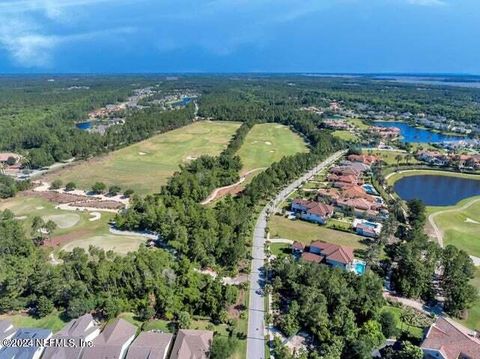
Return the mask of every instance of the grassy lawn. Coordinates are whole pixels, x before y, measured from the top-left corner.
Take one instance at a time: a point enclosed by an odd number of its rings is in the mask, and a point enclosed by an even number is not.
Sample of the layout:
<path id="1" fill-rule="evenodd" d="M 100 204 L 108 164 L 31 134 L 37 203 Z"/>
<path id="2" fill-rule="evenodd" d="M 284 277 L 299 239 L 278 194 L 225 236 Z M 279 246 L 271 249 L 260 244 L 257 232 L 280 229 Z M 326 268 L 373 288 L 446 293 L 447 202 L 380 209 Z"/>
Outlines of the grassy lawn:
<path id="1" fill-rule="evenodd" d="M 349 131 L 345 130 L 337 130 L 332 133 L 333 136 L 345 141 L 356 142 L 359 140 L 358 136 L 355 134 Z"/>
<path id="2" fill-rule="evenodd" d="M 302 138 L 298 135 L 294 133 L 287 127 L 283 125 L 271 123 L 255 125 L 250 131 L 247 136 L 245 142 L 238 152 L 243 164 L 243 173 L 253 169 L 267 167 L 273 163 L 278 161 L 283 157 L 295 154 L 299 152 L 308 152 L 308 148 Z"/>
<path id="3" fill-rule="evenodd" d="M 59 312 L 55 311 L 49 315 L 45 317 L 37 319 L 26 314 L 12 314 L 14 315 L 4 314 L 0 315 L 0 320 L 9 320 L 15 327 L 20 328 L 43 328 L 50 329 L 54 332 L 58 331 L 65 326 L 66 322 L 61 319 Z"/>
<path id="4" fill-rule="evenodd" d="M 365 247 L 361 242 L 363 237 L 350 233 L 335 230 L 311 223 L 299 220 L 290 220 L 281 216 L 273 216 L 269 222 L 270 236 L 272 238 L 283 238 L 300 241 L 301 242 L 307 244 L 315 240 L 320 240 L 331 243 L 348 246 L 354 248 L 360 249 Z"/>
<path id="5" fill-rule="evenodd" d="M 352 119 L 348 119 L 347 122 L 361 130 L 365 130 L 369 128 L 370 126 L 366 124 L 363 120 L 356 118 Z"/>
<path id="6" fill-rule="evenodd" d="M 382 150 L 368 150 L 363 153 L 374 155 L 378 157 L 388 165 L 392 165 L 396 166 L 397 164 L 396 156 L 400 155 L 401 157 L 399 164 L 409 164 L 411 165 L 421 163 L 412 156 L 407 160 L 406 158 L 408 154 L 407 152 L 398 151 Z"/>
<path id="7" fill-rule="evenodd" d="M 46 220 L 51 219 L 56 222 L 58 227 L 54 232 L 52 238 L 54 241 L 61 237 L 61 244 L 55 248 L 55 252 L 61 249 L 69 251 L 76 247 L 87 249 L 91 244 L 106 250 L 113 250 L 121 254 L 125 254 L 131 251 L 138 249 L 141 243 L 146 242 L 144 238 L 140 236 L 131 236 L 115 235 L 110 233 L 108 223 L 114 218 L 114 213 L 105 212 L 101 212 L 101 218 L 95 221 L 90 221 L 91 215 L 85 211 L 68 211 L 56 209 L 54 204 L 42 198 L 19 195 L 17 197 L 6 200 L 0 201 L 0 210 L 10 209 L 23 224 L 27 234 L 30 234 L 32 221 L 35 216 L 39 216 Z"/>
<path id="8" fill-rule="evenodd" d="M 480 330 L 480 299 L 478 299 L 468 311 L 468 315 L 466 319 L 458 321 L 467 327 L 471 329 Z M 480 268 L 477 266 L 475 276 L 471 283 L 480 291 Z"/>
<path id="9" fill-rule="evenodd" d="M 290 245 L 286 243 L 270 243 L 269 246 L 270 249 L 272 254 L 278 257 L 279 255 L 284 254 L 291 253 Z"/>
<path id="10" fill-rule="evenodd" d="M 71 181 L 75 182 L 80 188 L 89 189 L 95 182 L 100 181 L 110 185 L 115 184 L 120 186 L 124 189 L 131 188 L 142 194 L 159 191 L 161 185 L 165 183 L 172 174 L 179 169 L 179 165 L 204 154 L 217 155 L 224 149 L 240 124 L 235 122 L 221 122 L 201 121 L 166 133 L 160 134 L 141 142 L 137 143 L 104 156 L 87 161 L 83 161 L 77 164 L 49 174 L 46 179 L 50 181 L 59 178 L 65 183 Z"/>
<path id="11" fill-rule="evenodd" d="M 423 336 L 423 332 L 424 328 L 422 327 L 414 326 L 409 324 L 402 320 L 402 314 L 404 313 L 405 309 L 388 305 L 382 308 L 382 312 L 386 311 L 390 312 L 397 318 L 398 322 L 398 324 L 397 329 L 401 331 L 406 331 L 410 334 L 409 335 L 420 340 L 421 340 Z"/>

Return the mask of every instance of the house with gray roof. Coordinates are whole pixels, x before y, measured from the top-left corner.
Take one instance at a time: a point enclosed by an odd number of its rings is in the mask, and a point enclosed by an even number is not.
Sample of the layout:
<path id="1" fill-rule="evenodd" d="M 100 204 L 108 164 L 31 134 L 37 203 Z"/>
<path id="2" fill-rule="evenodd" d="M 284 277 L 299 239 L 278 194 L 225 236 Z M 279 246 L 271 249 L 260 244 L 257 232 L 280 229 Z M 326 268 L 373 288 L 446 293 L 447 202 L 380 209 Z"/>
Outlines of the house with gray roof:
<path id="1" fill-rule="evenodd" d="M 0 351 L 0 359 L 39 359 L 42 354 L 44 350 L 44 347 L 33 345 L 32 346 L 20 347 L 3 347 Z M 45 340 L 51 338 L 52 334 L 52 331 L 48 329 L 26 328 L 22 328 L 17 330 L 15 334 L 12 338 L 12 340 Z"/>
<path id="2" fill-rule="evenodd" d="M 170 359 L 208 359 L 210 349 L 213 339 L 213 332 L 204 330 L 179 330 L 171 354 Z"/>
<path id="3" fill-rule="evenodd" d="M 86 314 L 69 322 L 65 327 L 51 338 L 54 339 L 68 341 L 73 339 L 75 343 L 75 347 L 55 346 L 47 347 L 43 354 L 42 359 L 79 359 L 84 348 L 81 346 L 81 342 L 93 341 L 100 333 L 100 324 L 94 320 L 91 314 Z"/>
<path id="4" fill-rule="evenodd" d="M 168 333 L 163 333 L 156 331 L 150 331 L 146 332 L 142 332 L 133 342 L 129 348 L 127 354 L 126 359 L 166 359 L 172 343 L 173 335 Z"/>
<path id="5" fill-rule="evenodd" d="M 9 339 L 12 338 L 15 334 L 17 330 L 10 321 L 6 320 L 0 320 L 0 349 L 3 347 L 1 342 L 5 339 Z"/>
<path id="6" fill-rule="evenodd" d="M 122 319 L 116 319 L 108 324 L 100 334 L 93 341 L 93 346 L 85 348 L 81 357 L 83 359 L 124 359 L 127 349 L 134 339 L 136 335 L 137 327 Z"/>

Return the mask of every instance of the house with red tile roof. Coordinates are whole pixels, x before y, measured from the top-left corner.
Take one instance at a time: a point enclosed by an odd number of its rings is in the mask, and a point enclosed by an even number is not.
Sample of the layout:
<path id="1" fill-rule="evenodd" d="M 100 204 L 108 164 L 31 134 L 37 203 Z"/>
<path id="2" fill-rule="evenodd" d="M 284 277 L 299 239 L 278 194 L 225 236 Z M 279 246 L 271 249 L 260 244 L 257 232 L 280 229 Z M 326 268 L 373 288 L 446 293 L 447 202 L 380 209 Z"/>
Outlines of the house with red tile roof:
<path id="1" fill-rule="evenodd" d="M 421 346 L 425 356 L 428 359 L 461 359 L 480 359 L 480 340 L 470 335 L 449 319 L 443 317 L 439 317 L 434 324 L 432 324 L 425 336 L 424 340 Z"/>
<path id="2" fill-rule="evenodd" d="M 325 200 L 331 203 L 334 202 L 341 197 L 340 191 L 338 189 L 334 188 L 322 188 L 317 191 L 317 198 Z"/>
<path id="3" fill-rule="evenodd" d="M 324 257 L 320 255 L 313 253 L 308 252 L 304 252 L 301 256 L 300 260 L 304 262 L 315 263 L 321 263 L 324 259 Z"/>
<path id="4" fill-rule="evenodd" d="M 311 243 L 309 248 L 309 252 L 325 257 L 325 262 L 333 267 L 345 269 L 353 264 L 354 258 L 353 250 L 352 248 L 324 242 L 320 241 L 316 241 Z"/>
<path id="5" fill-rule="evenodd" d="M 294 254 L 303 253 L 305 249 L 305 245 L 303 243 L 296 241 L 294 241 L 292 245 L 292 251 Z"/>
<path id="6" fill-rule="evenodd" d="M 295 199 L 292 203 L 291 210 L 302 219 L 312 222 L 320 224 L 325 224 L 332 215 L 335 209 L 332 206 L 319 202 L 300 199 Z"/>
<path id="7" fill-rule="evenodd" d="M 378 161 L 378 158 L 376 156 L 370 155 L 361 154 L 359 155 L 352 154 L 348 156 L 347 159 L 352 162 L 360 162 L 370 166 L 371 165 L 377 161 Z"/>

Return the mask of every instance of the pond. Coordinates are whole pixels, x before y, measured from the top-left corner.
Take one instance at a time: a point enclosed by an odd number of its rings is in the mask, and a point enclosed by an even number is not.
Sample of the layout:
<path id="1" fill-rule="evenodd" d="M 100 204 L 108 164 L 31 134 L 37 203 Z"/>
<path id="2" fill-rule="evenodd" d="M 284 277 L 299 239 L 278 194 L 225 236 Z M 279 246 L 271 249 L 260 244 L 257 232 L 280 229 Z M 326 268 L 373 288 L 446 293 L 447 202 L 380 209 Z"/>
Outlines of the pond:
<path id="1" fill-rule="evenodd" d="M 91 128 L 92 126 L 92 122 L 90 121 L 86 121 L 88 122 L 81 122 L 76 124 L 75 126 L 79 129 L 83 130 L 87 130 Z"/>
<path id="2" fill-rule="evenodd" d="M 465 139 L 463 136 L 447 135 L 429 130 L 415 127 L 405 122 L 385 121 L 375 121 L 374 124 L 381 127 L 396 127 L 401 130 L 401 134 L 403 138 L 403 142 L 410 143 L 433 143 L 437 142 L 458 141 Z"/>
<path id="3" fill-rule="evenodd" d="M 473 179 L 439 175 L 416 175 L 400 178 L 394 185 L 394 190 L 403 200 L 420 199 L 427 205 L 432 206 L 444 206 L 453 205 L 462 200 L 469 197 L 480 195 L 480 175 L 479 180 Z"/>

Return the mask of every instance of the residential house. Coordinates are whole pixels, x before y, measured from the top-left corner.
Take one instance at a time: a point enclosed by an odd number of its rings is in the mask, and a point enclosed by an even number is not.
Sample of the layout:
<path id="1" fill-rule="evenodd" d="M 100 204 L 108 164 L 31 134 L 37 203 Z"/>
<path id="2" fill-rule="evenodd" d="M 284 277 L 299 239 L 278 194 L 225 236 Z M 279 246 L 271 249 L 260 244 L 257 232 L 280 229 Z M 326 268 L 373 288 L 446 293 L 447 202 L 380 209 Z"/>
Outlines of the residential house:
<path id="1" fill-rule="evenodd" d="M 329 243 L 324 242 L 320 241 L 316 241 L 311 243 L 309 249 L 310 253 L 313 253 L 325 257 L 325 262 L 335 268 L 347 269 L 349 266 L 353 265 L 354 257 L 353 250 L 352 248 Z"/>
<path id="2" fill-rule="evenodd" d="M 9 347 L 5 346 L 0 349 L 0 359 L 39 359 L 43 352 L 45 348 L 44 346 L 39 346 L 35 343 L 31 346 L 16 346 L 18 347 L 11 346 Z M 52 331 L 48 329 L 28 328 L 22 328 L 17 330 L 15 334 L 11 339 L 20 342 L 24 341 L 28 342 L 29 341 L 44 340 L 49 339 L 52 335 Z"/>
<path id="3" fill-rule="evenodd" d="M 303 253 L 305 249 L 305 245 L 303 243 L 296 241 L 294 241 L 292 245 L 292 253 L 295 254 L 299 254 Z"/>
<path id="4" fill-rule="evenodd" d="M 439 152 L 435 151 L 422 151 L 417 154 L 417 158 L 422 161 L 424 161 L 433 165 L 438 166 L 443 166 L 448 164 L 449 160 L 447 156 Z"/>
<path id="5" fill-rule="evenodd" d="M 359 154 L 361 155 L 352 154 L 348 156 L 347 159 L 352 162 L 359 162 L 367 165 L 370 166 L 375 163 L 379 159 L 375 156 L 371 155 Z"/>
<path id="6" fill-rule="evenodd" d="M 382 224 L 375 222 L 369 221 L 362 219 L 354 219 L 353 224 L 353 228 L 356 232 L 358 234 L 362 236 L 374 238 L 378 237 L 380 235 L 382 228 Z"/>
<path id="7" fill-rule="evenodd" d="M 14 163 L 12 164 L 15 164 L 19 162 L 21 158 L 21 156 L 15 153 L 6 152 L 2 152 L 1 154 L 0 152 L 0 164 L 5 165 L 7 165 L 9 161 L 9 160 L 13 159 Z"/>
<path id="8" fill-rule="evenodd" d="M 170 359 L 206 359 L 209 357 L 209 353 L 213 339 L 213 332 L 204 330 L 179 330 L 171 354 Z"/>
<path id="9" fill-rule="evenodd" d="M 86 314 L 78 318 L 70 321 L 65 327 L 52 337 L 52 339 L 57 339 L 63 341 L 68 341 L 73 340 L 76 345 L 75 347 L 67 346 L 55 346 L 47 347 L 41 359 L 80 359 L 83 349 L 81 346 L 81 342 L 92 341 L 100 334 L 100 324 L 94 320 L 91 314 Z"/>
<path id="10" fill-rule="evenodd" d="M 3 346 L 2 344 L 4 339 L 11 339 L 15 334 L 17 330 L 10 321 L 6 320 L 0 320 L 0 350 Z"/>
<path id="11" fill-rule="evenodd" d="M 154 358 L 159 359 L 166 359 L 172 343 L 173 335 L 168 333 L 164 333 L 153 331 L 147 332 L 142 332 L 133 342 L 129 348 L 127 354 L 126 359 L 150 359 Z"/>
<path id="12" fill-rule="evenodd" d="M 438 317 L 434 324 L 431 325 L 427 333 L 421 346 L 426 359 L 480 359 L 480 340 L 470 335 L 451 321 L 452 320 L 442 317 Z"/>
<path id="13" fill-rule="evenodd" d="M 328 201 L 328 203 L 335 203 L 337 199 L 341 198 L 341 194 L 339 190 L 335 188 L 322 188 L 317 191 L 317 199 L 322 200 L 322 199 Z"/>
<path id="14" fill-rule="evenodd" d="M 321 263 L 324 259 L 324 257 L 318 254 L 313 253 L 309 252 L 303 252 L 300 259 L 304 262 L 315 263 Z"/>
<path id="15" fill-rule="evenodd" d="M 89 359 L 93 358 L 98 359 L 120 359 L 124 358 L 128 347 L 131 344 L 135 337 L 137 328 L 133 325 L 122 319 L 116 319 L 105 327 L 101 334 L 94 339 L 92 347 L 85 348 L 82 355 L 82 359 Z"/>
<path id="16" fill-rule="evenodd" d="M 356 176 L 354 175 L 341 175 L 339 176 L 335 174 L 330 174 L 327 178 L 328 181 L 333 183 L 333 187 L 341 188 L 348 187 L 344 185 L 346 185 L 350 186 L 354 185 L 358 185 L 363 183 L 363 181 Z"/>
<path id="17" fill-rule="evenodd" d="M 302 219 L 312 222 L 320 224 L 325 224 L 328 218 L 332 216 L 334 209 L 332 206 L 319 202 L 299 199 L 295 199 L 292 203 L 291 207 L 292 211 Z"/>

